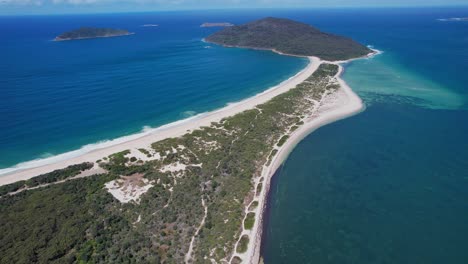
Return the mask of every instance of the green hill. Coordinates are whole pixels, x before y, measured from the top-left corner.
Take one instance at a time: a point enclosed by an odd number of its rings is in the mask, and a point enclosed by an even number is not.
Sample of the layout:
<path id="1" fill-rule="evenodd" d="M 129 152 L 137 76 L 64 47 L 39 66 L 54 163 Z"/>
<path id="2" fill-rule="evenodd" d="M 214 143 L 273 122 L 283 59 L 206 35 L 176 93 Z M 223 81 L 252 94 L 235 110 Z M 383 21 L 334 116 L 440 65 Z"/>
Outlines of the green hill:
<path id="1" fill-rule="evenodd" d="M 55 38 L 55 41 L 73 40 L 78 39 L 98 38 L 101 37 L 111 37 L 128 35 L 133 34 L 125 30 L 120 29 L 102 28 L 97 28 L 83 27 L 78 29 L 63 33 Z"/>
<path id="2" fill-rule="evenodd" d="M 316 56 L 325 60 L 344 60 L 364 56 L 370 53 L 370 49 L 356 42 L 352 39 L 323 32 L 309 25 L 287 19 L 275 18 L 269 17 L 242 25 L 230 27 L 224 29 L 206 38 L 206 41 L 227 46 L 267 49 L 273 49 L 280 52 L 293 55 L 304 56 Z"/>

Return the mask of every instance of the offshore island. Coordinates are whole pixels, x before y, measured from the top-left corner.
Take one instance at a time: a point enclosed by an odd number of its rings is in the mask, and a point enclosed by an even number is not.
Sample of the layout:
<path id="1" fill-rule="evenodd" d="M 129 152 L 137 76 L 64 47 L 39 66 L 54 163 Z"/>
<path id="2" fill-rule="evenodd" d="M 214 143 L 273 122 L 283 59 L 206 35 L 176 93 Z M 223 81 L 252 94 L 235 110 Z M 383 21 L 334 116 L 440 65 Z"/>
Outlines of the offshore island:
<path id="1" fill-rule="evenodd" d="M 226 22 L 217 22 L 215 23 L 203 23 L 203 24 L 199 26 L 202 27 L 230 27 L 234 26 L 234 24 Z"/>
<path id="2" fill-rule="evenodd" d="M 297 143 L 309 133 L 321 126 L 357 113 L 363 109 L 362 101 L 340 77 L 343 69 L 340 64 L 348 60 L 372 56 L 375 52 L 351 39 L 326 33 L 305 24 L 285 19 L 267 18 L 243 25 L 228 27 L 206 38 L 207 42 L 233 47 L 273 50 L 278 53 L 308 58 L 309 65 L 290 79 L 255 96 L 215 111 L 144 134 L 129 141 L 92 151 L 86 154 L 39 167 L 18 171 L 0 178 L 0 230 L 1 234 L 0 253 L 5 263 L 31 262 L 76 263 L 259 263 L 263 213 L 271 177 Z"/>
<path id="3" fill-rule="evenodd" d="M 61 34 L 54 39 L 54 41 L 66 41 L 71 40 L 88 39 L 95 38 L 114 37 L 130 35 L 134 34 L 128 31 L 120 29 L 104 28 L 81 27 L 81 28 L 67 32 Z"/>

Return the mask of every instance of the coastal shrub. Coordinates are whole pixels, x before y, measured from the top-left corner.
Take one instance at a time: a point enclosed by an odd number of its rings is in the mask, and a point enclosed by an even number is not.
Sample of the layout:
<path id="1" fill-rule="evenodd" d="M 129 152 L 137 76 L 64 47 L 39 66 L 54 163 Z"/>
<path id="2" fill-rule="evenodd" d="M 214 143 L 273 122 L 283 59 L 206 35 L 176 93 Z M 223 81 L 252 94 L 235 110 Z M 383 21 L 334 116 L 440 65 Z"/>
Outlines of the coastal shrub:
<path id="1" fill-rule="evenodd" d="M 260 192 L 261 194 L 263 184 L 261 182 L 259 183 L 258 184 L 256 188 L 256 196 L 260 195 Z"/>
<path id="2" fill-rule="evenodd" d="M 278 153 L 278 149 L 273 149 L 271 153 L 270 152 L 269 160 L 271 161 L 276 154 Z"/>
<path id="3" fill-rule="evenodd" d="M 130 150 L 126 150 L 121 152 L 120 152 L 110 155 L 109 158 L 110 162 L 114 163 L 115 164 L 124 164 L 124 163 L 128 162 L 128 158 L 124 157 L 129 154 L 130 154 Z"/>
<path id="4" fill-rule="evenodd" d="M 108 214 L 103 211 L 106 203 L 105 192 L 102 192 L 102 185 L 109 177 L 91 177 L 78 179 L 62 184 L 52 185 L 46 188 L 31 190 L 20 195 L 7 196 L 0 198 L 0 232 L 2 236 L 0 246 L 0 252 L 2 263 L 18 263 L 22 262 L 29 263 L 33 262 L 46 263 L 50 260 L 64 257 L 66 252 L 75 246 L 85 242 L 85 233 L 87 229 L 100 223 L 99 219 Z M 98 199 L 86 199 L 92 196 Z M 41 239 L 32 239 L 40 236 Z M 61 212 L 56 214 L 52 212 Z"/>
<path id="5" fill-rule="evenodd" d="M 143 148 L 142 148 L 137 149 L 142 153 L 148 156 L 149 155 L 150 155 L 149 151 Z"/>
<path id="6" fill-rule="evenodd" d="M 243 253 L 247 251 L 249 242 L 249 236 L 247 235 L 243 235 L 239 241 L 236 251 L 239 253 Z"/>
<path id="7" fill-rule="evenodd" d="M 255 221 L 255 213 L 251 212 L 249 213 L 248 213 L 244 221 L 244 228 L 247 230 L 251 230 L 253 228 Z"/>
<path id="8" fill-rule="evenodd" d="M 255 221 L 249 213 L 244 221 L 245 198 L 254 190 L 259 195 L 265 183 L 263 176 L 256 187 L 252 178 L 260 177 L 262 167 L 277 153 L 274 145 L 298 122 L 297 117 L 305 115 L 310 109 L 310 102 L 304 98 L 323 95 L 330 79 L 329 71 L 322 71 L 326 79 L 313 75 L 310 83 L 295 88 L 254 109 L 224 119 L 220 124 L 195 130 L 182 136 L 153 143 L 151 147 L 161 155 L 161 160 L 146 161 L 137 165 L 127 164 L 129 150 L 102 158 L 109 161 L 100 165 L 109 173 L 75 180 L 0 198 L 0 232 L 2 236 L 0 246 L 0 257 L 7 263 L 21 263 L 50 262 L 63 263 L 80 261 L 91 263 L 183 263 L 190 241 L 205 215 L 202 198 L 207 208 L 205 223 L 200 230 L 192 256 L 195 263 L 204 262 L 204 257 L 209 256 L 218 262 L 229 257 L 232 250 L 247 250 L 248 237 L 242 238 L 238 248 L 234 248 L 240 227 L 251 228 Z M 104 189 L 104 184 L 123 175 L 133 175 L 138 174 L 152 182 L 153 187 L 140 197 L 139 203 L 131 202 L 122 204 Z M 59 179 L 80 173 L 78 168 L 67 171 L 60 171 L 52 179 Z M 162 170 L 167 165 L 169 169 L 176 164 L 184 164 L 186 169 L 178 171 Z M 9 187 L 0 187 L 8 192 L 22 188 L 25 183 L 18 183 Z M 260 205 L 255 200 L 248 210 L 253 210 Z"/>
<path id="9" fill-rule="evenodd" d="M 279 147 L 283 146 L 285 142 L 289 139 L 289 135 L 286 135 L 282 137 L 281 138 L 277 144 L 278 148 Z"/>
<path id="10" fill-rule="evenodd" d="M 83 171 L 93 168 L 93 163 L 84 163 L 79 164 L 75 165 L 72 165 L 66 168 L 54 171 L 34 177 L 25 181 L 20 181 L 2 186 L 0 186 L 0 196 L 17 191 L 22 188 L 33 187 L 58 181 L 64 180 L 68 178 L 73 177 L 77 175 Z"/>
<path id="11" fill-rule="evenodd" d="M 251 211 L 255 210 L 258 206 L 259 205 L 258 201 L 253 201 L 249 207 L 249 209 L 247 210 Z"/>
<path id="12" fill-rule="evenodd" d="M 337 74 L 339 69 L 339 66 L 335 64 L 331 64 L 326 63 L 322 64 L 321 64 L 319 68 L 308 78 L 305 80 L 311 82 L 315 82 L 318 80 L 316 79 L 324 78 L 329 76 L 333 76 Z"/>
<path id="13" fill-rule="evenodd" d="M 0 196 L 6 195 L 6 194 L 10 193 L 15 192 L 20 189 L 24 187 L 25 183 L 25 181 L 19 181 L 11 184 L 0 186 Z"/>
<path id="14" fill-rule="evenodd" d="M 240 257 L 236 256 L 232 259 L 232 260 L 230 264 L 240 264 L 242 263 L 242 259 Z"/>

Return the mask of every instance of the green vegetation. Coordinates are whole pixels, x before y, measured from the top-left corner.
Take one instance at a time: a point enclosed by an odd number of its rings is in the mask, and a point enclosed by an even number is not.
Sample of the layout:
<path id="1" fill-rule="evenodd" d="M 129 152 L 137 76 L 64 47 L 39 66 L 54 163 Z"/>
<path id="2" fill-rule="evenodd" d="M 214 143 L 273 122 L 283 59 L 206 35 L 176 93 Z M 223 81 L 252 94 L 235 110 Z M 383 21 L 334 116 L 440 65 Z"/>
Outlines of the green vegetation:
<path id="1" fill-rule="evenodd" d="M 0 263 L 183 263 L 191 240 L 204 216 L 203 200 L 208 209 L 205 223 L 196 237 L 192 257 L 195 263 L 208 263 L 212 259 L 218 262 L 231 256 L 234 250 L 241 252 L 247 250 L 248 238 L 241 238 L 236 250 L 235 243 L 239 238 L 242 225 L 247 228 L 253 225 L 250 213 L 244 223 L 244 209 L 256 191 L 261 190 L 263 183 L 254 186 L 255 179 L 261 176 L 262 167 L 269 159 L 275 145 L 301 117 L 310 115 L 313 110 L 312 100 L 318 100 L 328 91 L 336 89 L 336 83 L 330 77 L 335 75 L 338 69 L 335 65 L 322 65 L 309 80 L 257 107 L 191 132 L 177 138 L 171 138 L 152 144 L 152 149 L 160 155 L 160 159 L 138 163 L 130 163 L 130 151 L 119 152 L 101 160 L 100 166 L 108 171 L 106 174 L 71 180 L 63 183 L 26 191 L 11 196 L 6 194 L 0 198 Z M 154 186 L 141 196 L 139 203 L 132 202 L 125 204 L 119 202 L 103 188 L 105 183 L 131 175 L 139 175 L 150 181 Z M 39 182 L 44 183 L 69 177 L 90 166 L 81 164 L 77 168 L 53 172 Z M 178 171 L 164 170 L 168 165 L 183 164 L 186 169 Z M 23 184 L 10 189 L 22 188 Z"/>
<path id="2" fill-rule="evenodd" d="M 251 211 L 255 210 L 258 206 L 259 205 L 258 201 L 254 201 L 254 203 L 253 201 L 249 208 L 249 211 Z"/>
<path id="3" fill-rule="evenodd" d="M 231 264 L 241 264 L 242 263 L 242 259 L 236 256 L 232 259 Z"/>
<path id="4" fill-rule="evenodd" d="M 260 182 L 260 184 L 259 182 L 256 188 L 256 194 L 257 196 L 260 195 L 261 192 L 263 187 L 263 183 Z"/>
<path id="5" fill-rule="evenodd" d="M 268 49 L 273 49 L 283 53 L 302 56 L 316 56 L 325 60 L 345 60 L 364 56 L 370 53 L 370 49 L 348 38 L 322 32 L 317 29 L 306 24 L 286 19 L 275 18 L 269 17 L 238 26 L 228 27 L 206 38 L 207 41 L 223 45 L 241 47 Z"/>
<path id="6" fill-rule="evenodd" d="M 286 135 L 282 137 L 281 138 L 277 144 L 278 148 L 279 147 L 283 146 L 285 142 L 289 139 L 289 135 Z"/>
<path id="7" fill-rule="evenodd" d="M 338 69 L 339 67 L 335 64 L 323 64 L 319 67 L 321 68 L 312 75 L 305 80 L 311 82 L 317 80 L 317 78 L 323 78 L 329 76 L 334 76 L 338 73 Z"/>
<path id="8" fill-rule="evenodd" d="M 0 197 L 9 193 L 12 193 L 17 191 L 25 187 L 25 181 L 19 181 L 14 183 L 2 186 L 0 186 Z"/>
<path id="9" fill-rule="evenodd" d="M 83 251 L 87 238 L 86 233 L 90 232 L 89 237 L 98 238 L 99 245 L 97 254 L 101 257 L 109 257 L 104 249 L 111 249 L 112 239 L 109 233 L 116 232 L 121 227 L 118 223 L 119 219 L 115 214 L 106 212 L 105 208 L 113 199 L 101 188 L 104 183 L 112 178 L 104 175 L 73 180 L 63 184 L 58 184 L 34 190 L 22 192 L 16 195 L 0 198 L 0 247 L 0 263 L 72 263 L 80 256 L 84 258 L 89 253 Z M 108 223 L 107 228 L 102 225 Z"/>
<path id="10" fill-rule="evenodd" d="M 137 149 L 148 157 L 152 157 L 151 153 L 147 150 L 143 148 L 141 148 Z"/>
<path id="11" fill-rule="evenodd" d="M 123 162 L 124 163 L 128 160 L 126 159 L 128 158 L 124 157 L 132 152 L 130 150 L 126 150 L 124 151 L 120 151 L 122 152 L 115 153 L 109 156 L 108 158 L 112 160 L 113 158 L 114 162 L 121 163 Z"/>
<path id="12" fill-rule="evenodd" d="M 277 153 L 278 151 L 277 149 L 273 149 L 269 157 L 268 158 L 267 165 L 270 165 L 273 158 Z"/>
<path id="13" fill-rule="evenodd" d="M 93 163 L 81 163 L 83 164 L 72 165 L 64 169 L 58 170 L 48 173 L 37 176 L 25 181 L 19 181 L 8 185 L 0 186 L 0 196 L 13 192 L 15 192 L 21 189 L 35 187 L 41 185 L 55 182 L 67 179 L 68 178 L 73 177 L 77 175 L 83 171 L 93 168 Z"/>
<path id="14" fill-rule="evenodd" d="M 81 27 L 81 28 L 67 32 L 64 33 L 60 35 L 55 38 L 56 41 L 68 40 L 81 39 L 92 38 L 103 37 L 107 37 L 127 35 L 130 34 L 127 30 L 116 29 L 106 28 L 97 28 L 85 27 Z"/>
<path id="15" fill-rule="evenodd" d="M 245 220 L 244 221 L 244 228 L 247 230 L 251 230 L 253 228 L 255 221 L 255 213 L 251 212 L 249 213 L 248 213 Z"/>
<path id="16" fill-rule="evenodd" d="M 247 235 L 243 235 L 245 236 L 242 236 L 238 243 L 236 251 L 239 253 L 243 253 L 247 251 L 248 246 L 249 242 L 249 237 Z"/>

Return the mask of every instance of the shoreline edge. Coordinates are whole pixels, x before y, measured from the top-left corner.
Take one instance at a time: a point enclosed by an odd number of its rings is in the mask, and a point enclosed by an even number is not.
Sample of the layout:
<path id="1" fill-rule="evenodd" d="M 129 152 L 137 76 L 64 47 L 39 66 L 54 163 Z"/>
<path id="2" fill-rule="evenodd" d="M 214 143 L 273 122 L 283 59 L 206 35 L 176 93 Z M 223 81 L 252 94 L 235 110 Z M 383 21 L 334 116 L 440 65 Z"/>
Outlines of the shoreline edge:
<path id="1" fill-rule="evenodd" d="M 274 97 L 291 89 L 306 79 L 318 68 L 321 63 L 317 57 L 306 57 L 309 61 L 306 67 L 293 76 L 283 81 L 277 85 L 269 88 L 264 91 L 240 101 L 232 103 L 228 103 L 225 107 L 208 112 L 198 114 L 194 116 L 157 127 L 149 129 L 144 129 L 143 132 L 121 137 L 111 140 L 85 145 L 79 149 L 56 155 L 52 157 L 22 162 L 12 167 L 0 169 L 0 186 L 10 184 L 18 181 L 25 180 L 56 170 L 65 168 L 71 165 L 86 162 L 93 162 L 109 155 L 129 149 L 143 148 L 148 147 L 153 143 L 171 137 L 178 137 L 188 132 L 203 126 L 209 126 L 213 122 L 219 121 L 223 118 L 228 117 L 252 108 L 259 104 L 265 103 Z"/>
<path id="2" fill-rule="evenodd" d="M 272 176 L 276 173 L 277 169 L 284 163 L 297 144 L 314 131 L 321 127 L 357 114 L 364 110 L 365 106 L 361 99 L 347 84 L 341 77 L 344 71 L 343 64 L 354 60 L 372 58 L 382 52 L 377 50 L 373 50 L 369 54 L 363 57 L 342 61 L 327 61 L 314 57 L 306 57 L 309 61 L 306 67 L 290 78 L 258 94 L 235 103 L 229 103 L 226 107 L 209 112 L 202 113 L 192 117 L 174 122 L 139 133 L 96 144 L 87 145 L 77 150 L 57 155 L 53 157 L 21 163 L 12 168 L 0 169 L 0 186 L 27 179 L 72 165 L 87 162 L 92 162 L 115 153 L 130 149 L 135 149 L 148 147 L 153 143 L 171 137 L 179 137 L 186 133 L 203 126 L 207 126 L 224 118 L 250 109 L 294 88 L 305 80 L 316 71 L 321 64 L 326 63 L 338 65 L 339 69 L 335 76 L 340 86 L 341 95 L 341 102 L 321 112 L 317 116 L 311 117 L 306 122 L 290 135 L 289 139 L 281 146 L 268 167 L 264 164 L 261 175 L 264 179 L 265 186 L 260 193 L 259 205 L 255 211 L 255 221 L 251 233 L 251 239 L 246 252 L 241 255 L 244 263 L 258 264 L 261 260 L 261 250 L 263 227 L 263 219 L 268 200 Z M 92 176 L 98 168 L 94 167 L 86 173 Z M 236 241 L 231 260 L 236 256 L 237 241 Z M 295 55 L 284 54 L 275 50 L 270 50 L 281 55 L 290 56 Z M 94 149 L 86 150 L 90 146 L 94 146 Z M 21 164 L 24 168 L 18 168 Z"/>
<path id="3" fill-rule="evenodd" d="M 287 159 L 289 155 L 297 145 L 306 137 L 318 129 L 324 126 L 335 122 L 358 114 L 365 110 L 365 106 L 362 100 L 341 77 L 344 72 L 343 64 L 356 60 L 365 59 L 369 59 L 383 52 L 372 48 L 372 52 L 363 57 L 340 61 L 320 61 L 320 64 L 327 63 L 338 65 L 339 71 L 335 76 L 347 100 L 347 104 L 338 105 L 319 114 L 319 116 L 311 118 L 295 131 L 291 135 L 284 145 L 278 149 L 278 153 L 274 157 L 269 166 L 264 166 L 261 177 L 264 177 L 265 187 L 262 189 L 259 200 L 259 205 L 256 211 L 255 222 L 251 232 L 252 237 L 247 250 L 244 256 L 245 263 L 254 264 L 262 263 L 261 249 L 264 225 L 264 214 L 267 206 L 272 177 Z"/>

